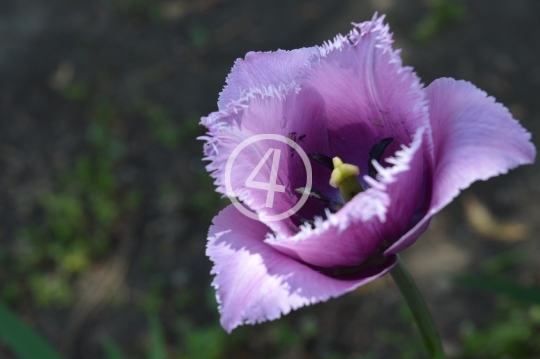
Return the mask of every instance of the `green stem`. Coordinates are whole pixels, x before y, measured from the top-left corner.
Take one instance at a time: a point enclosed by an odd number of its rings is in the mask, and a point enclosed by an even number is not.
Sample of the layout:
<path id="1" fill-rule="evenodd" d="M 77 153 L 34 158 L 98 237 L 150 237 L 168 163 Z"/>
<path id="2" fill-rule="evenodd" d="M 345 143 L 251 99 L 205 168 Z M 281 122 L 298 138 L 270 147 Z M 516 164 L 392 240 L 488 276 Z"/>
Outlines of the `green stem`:
<path id="1" fill-rule="evenodd" d="M 441 341 L 430 314 L 425 303 L 412 278 L 400 257 L 397 255 L 397 263 L 391 271 L 392 277 L 402 293 L 412 313 L 430 357 L 433 359 L 445 359 L 446 357 L 443 350 Z"/>

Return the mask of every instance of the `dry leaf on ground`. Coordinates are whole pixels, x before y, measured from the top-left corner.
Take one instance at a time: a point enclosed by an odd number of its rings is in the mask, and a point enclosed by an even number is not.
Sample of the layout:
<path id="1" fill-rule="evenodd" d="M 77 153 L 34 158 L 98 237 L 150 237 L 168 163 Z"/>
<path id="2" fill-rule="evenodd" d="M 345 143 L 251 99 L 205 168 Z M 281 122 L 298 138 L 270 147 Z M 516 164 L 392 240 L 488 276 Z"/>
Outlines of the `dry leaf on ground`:
<path id="1" fill-rule="evenodd" d="M 486 206 L 479 201 L 476 197 L 470 195 L 463 198 L 462 202 L 464 207 L 466 219 L 468 223 L 476 233 L 484 237 L 504 242 L 514 242 L 521 241 L 527 238 L 529 231 L 527 226 L 522 223 L 507 221 L 503 221 L 496 219 Z"/>

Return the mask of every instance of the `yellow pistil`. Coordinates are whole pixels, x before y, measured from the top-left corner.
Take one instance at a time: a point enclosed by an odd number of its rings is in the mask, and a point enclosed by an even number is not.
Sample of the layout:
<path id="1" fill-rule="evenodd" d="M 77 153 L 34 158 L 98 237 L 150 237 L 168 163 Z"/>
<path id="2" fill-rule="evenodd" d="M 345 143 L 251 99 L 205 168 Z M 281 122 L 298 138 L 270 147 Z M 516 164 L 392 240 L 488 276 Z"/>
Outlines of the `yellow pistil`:
<path id="1" fill-rule="evenodd" d="M 362 187 L 356 177 L 360 174 L 359 167 L 351 164 L 344 164 L 342 160 L 338 157 L 334 157 L 332 160 L 334 169 L 331 174 L 330 185 L 335 188 L 339 188 L 341 194 L 343 198 L 346 202 L 350 201 L 355 195 L 363 191 Z"/>

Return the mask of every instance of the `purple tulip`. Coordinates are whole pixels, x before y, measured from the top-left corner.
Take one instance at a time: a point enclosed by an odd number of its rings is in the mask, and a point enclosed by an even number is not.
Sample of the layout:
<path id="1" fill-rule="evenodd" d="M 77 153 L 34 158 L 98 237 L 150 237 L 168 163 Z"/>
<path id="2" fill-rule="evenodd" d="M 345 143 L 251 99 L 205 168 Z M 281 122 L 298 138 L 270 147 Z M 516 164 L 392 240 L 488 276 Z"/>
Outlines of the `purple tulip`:
<path id="1" fill-rule="evenodd" d="M 229 332 L 239 325 L 276 319 L 294 309 L 341 295 L 387 273 L 396 263 L 396 253 L 412 245 L 426 229 L 432 217 L 474 181 L 487 179 L 522 164 L 533 163 L 536 152 L 529 135 L 502 105 L 468 82 L 443 77 L 424 88 L 411 68 L 402 66 L 399 52 L 392 49 L 392 38 L 382 16 L 356 25 L 346 37 L 341 35 L 319 47 L 263 53 L 250 53 L 236 61 L 218 101 L 219 110 L 202 119 L 208 130 L 204 152 L 219 192 L 235 196 L 245 208 L 257 214 L 260 220 L 249 218 L 231 204 L 218 214 L 210 227 L 207 254 L 212 261 L 222 326 Z M 297 212 L 280 220 L 271 220 L 273 216 L 287 212 L 299 201 L 306 185 L 307 169 L 300 155 L 285 143 L 269 140 L 259 141 L 247 147 L 235 157 L 229 178 L 225 179 L 227 162 L 237 146 L 245 140 L 259 134 L 277 134 L 293 139 L 311 158 L 312 176 L 311 195 Z M 359 168 L 357 182 L 363 191 L 346 201 L 340 191 L 329 184 L 332 171 L 328 163 L 334 156 Z M 248 179 L 276 185 L 269 200 L 267 189 L 246 185 Z"/>

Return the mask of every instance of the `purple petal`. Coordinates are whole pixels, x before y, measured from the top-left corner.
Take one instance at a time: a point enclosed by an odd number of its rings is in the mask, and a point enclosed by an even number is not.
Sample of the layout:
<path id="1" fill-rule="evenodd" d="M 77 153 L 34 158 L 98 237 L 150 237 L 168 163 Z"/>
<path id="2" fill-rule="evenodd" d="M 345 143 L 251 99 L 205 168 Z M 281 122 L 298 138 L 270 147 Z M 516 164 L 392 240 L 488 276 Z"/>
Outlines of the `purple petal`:
<path id="1" fill-rule="evenodd" d="M 276 319 L 294 309 L 341 295 L 381 276 L 388 272 L 396 262 L 392 256 L 385 265 L 371 267 L 353 279 L 338 279 L 329 277 L 277 251 L 262 241 L 269 229 L 263 223 L 248 218 L 239 213 L 233 206 L 229 206 L 216 216 L 209 232 L 207 254 L 215 264 L 211 272 L 216 275 L 213 284 L 217 291 L 222 326 L 229 332 L 239 325 L 246 323 L 251 324 Z"/>
<path id="2" fill-rule="evenodd" d="M 274 52 L 250 52 L 246 54 L 245 59 L 238 59 L 227 78 L 227 84 L 220 95 L 218 103 L 218 108 L 223 111 L 229 103 L 239 100 L 253 89 L 262 89 L 270 87 L 278 88 L 282 85 L 289 85 L 297 74 L 300 68 L 308 63 L 309 59 L 318 53 L 317 48 L 303 48 L 290 51 L 281 50 Z"/>
<path id="3" fill-rule="evenodd" d="M 378 183 L 373 183 L 374 186 L 381 186 L 387 194 L 390 200 L 382 230 L 383 238 L 391 242 L 396 240 L 411 227 L 415 215 L 420 211 L 426 211 L 429 203 L 429 197 L 425 193 L 431 186 L 429 177 L 430 171 L 430 137 L 426 127 L 422 127 L 417 131 L 411 144 L 407 147 L 402 145 L 402 149 L 386 160 L 392 167 L 384 168 L 378 167 Z"/>
<path id="4" fill-rule="evenodd" d="M 327 268 L 359 265 L 376 252 L 385 240 L 392 241 L 397 240 L 410 226 L 422 195 L 425 174 L 423 144 L 425 128 L 421 128 L 417 133 L 412 144 L 396 153 L 396 157 L 388 160 L 394 166 L 387 168 L 379 167 L 379 182 L 367 179 L 373 187 L 356 196 L 335 214 L 328 213 L 328 219 L 324 221 L 320 219 L 315 222 L 316 228 L 302 227 L 301 232 L 292 237 L 281 235 L 267 238 L 266 242 L 283 253 L 309 264 Z"/>
<path id="5" fill-rule="evenodd" d="M 385 252 L 396 253 L 404 249 L 414 242 L 432 216 L 446 205 L 465 188 L 477 180 L 484 180 L 503 173 L 520 165 L 533 163 L 537 151 L 530 141 L 531 137 L 511 115 L 506 108 L 468 82 L 445 78 L 434 81 L 426 90 L 428 100 L 434 147 L 435 167 L 433 178 L 433 193 L 429 210 L 425 218 L 414 228 Z"/>
<path id="6" fill-rule="evenodd" d="M 410 67 L 403 67 L 399 56 L 400 52 L 392 50 L 391 46 L 393 41 L 388 28 L 383 22 L 384 16 L 358 25 L 345 37 L 340 35 L 320 48 L 321 56 L 320 60 L 310 68 L 302 71 L 303 75 L 297 82 L 302 86 L 306 84 L 316 89 L 322 96 L 326 104 L 330 146 L 333 155 L 341 157 L 344 162 L 351 163 L 359 166 L 362 174 L 366 174 L 370 148 L 381 139 L 391 136 L 394 140 L 386 151 L 393 154 L 402 144 L 409 145 L 416 130 L 428 123 L 426 100 L 419 80 Z"/>
<path id="7" fill-rule="evenodd" d="M 215 179 L 219 192 L 226 194 L 226 175 L 225 170 L 227 162 L 236 147 L 245 140 L 261 134 L 277 134 L 291 139 L 300 145 L 306 153 L 329 153 L 328 146 L 326 113 L 323 100 L 318 93 L 307 87 L 300 90 L 296 88 L 285 89 L 276 93 L 253 93 L 245 99 L 244 108 L 229 112 L 217 112 L 204 119 L 202 123 L 210 129 L 210 136 L 206 138 L 208 142 L 205 146 L 206 158 L 213 161 L 207 168 Z M 256 141 L 237 155 L 232 165 L 230 181 L 235 196 L 260 215 L 262 220 L 268 216 L 284 213 L 294 207 L 300 197 L 294 190 L 306 186 L 306 168 L 298 153 L 286 144 L 271 140 Z M 285 192 L 276 192 L 271 206 L 267 207 L 268 190 L 249 187 L 246 182 L 270 150 L 280 150 L 277 178 L 277 184 L 285 187 Z M 313 165 L 313 186 L 322 191 L 329 187 L 327 169 Z M 256 172 L 254 180 L 265 183 L 270 183 L 273 161 L 269 157 Z M 289 217 L 285 221 L 268 223 L 273 230 L 289 235 L 296 226 Z M 322 204 L 314 204 L 313 210 L 317 209 L 322 210 Z M 311 218 L 314 214 L 305 212 L 306 217 Z"/>

